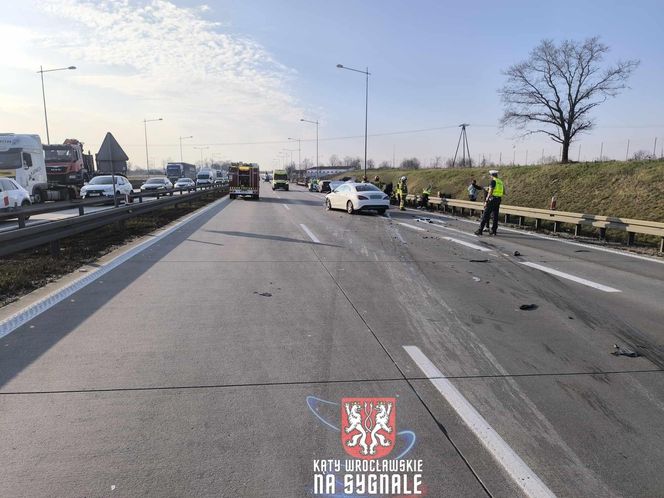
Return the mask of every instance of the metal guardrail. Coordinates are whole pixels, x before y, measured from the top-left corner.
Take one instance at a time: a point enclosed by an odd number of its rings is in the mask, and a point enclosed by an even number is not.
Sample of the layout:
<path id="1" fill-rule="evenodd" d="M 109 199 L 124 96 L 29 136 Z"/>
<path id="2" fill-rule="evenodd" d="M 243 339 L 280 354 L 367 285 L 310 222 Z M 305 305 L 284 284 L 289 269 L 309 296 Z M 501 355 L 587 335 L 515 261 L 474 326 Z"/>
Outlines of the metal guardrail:
<path id="1" fill-rule="evenodd" d="M 581 235 L 582 227 L 587 226 L 599 229 L 600 238 L 604 239 L 607 229 L 611 229 L 626 232 L 628 245 L 634 245 L 636 234 L 650 235 L 660 237 L 659 252 L 664 252 L 664 223 L 608 216 L 543 209 L 522 207 L 509 205 L 500 205 L 500 211 L 505 219 L 505 223 L 509 222 L 510 216 L 517 216 L 517 225 L 523 225 L 525 219 L 535 219 L 535 229 L 539 229 L 542 221 L 553 221 L 553 232 L 560 231 L 561 224 L 574 225 L 574 236 Z M 435 197 L 429 197 L 429 205 L 445 211 L 450 210 L 454 213 L 459 211 L 462 215 L 466 209 L 470 213 L 483 211 L 483 202 L 470 201 Z M 419 202 L 419 196 L 411 195 L 406 196 L 409 204 L 415 204 Z"/>
<path id="2" fill-rule="evenodd" d="M 51 253 L 59 252 L 59 241 L 64 238 L 91 230 L 112 223 L 119 222 L 173 205 L 190 202 L 212 193 L 227 193 L 227 186 L 218 186 L 176 196 L 165 196 L 160 192 L 161 198 L 149 203 L 132 203 L 104 210 L 59 220 L 42 223 L 0 233 L 0 256 L 5 256 L 11 253 L 51 243 Z M 51 212 L 64 209 L 61 208 L 44 212 Z M 137 196 L 141 195 L 145 197 L 149 194 L 134 194 Z"/>
<path id="3" fill-rule="evenodd" d="M 19 228 L 24 228 L 26 220 L 30 217 L 35 215 L 56 212 L 73 209 L 78 209 L 78 214 L 81 215 L 85 214 L 85 207 L 90 206 L 97 206 L 112 203 L 114 202 L 112 195 L 85 199 L 77 199 L 66 201 L 49 202 L 41 204 L 34 204 L 24 208 L 23 207 L 5 210 L 0 211 L 0 220 L 16 219 Z M 176 193 L 184 194 L 199 190 L 205 190 L 212 187 L 204 186 L 206 187 L 195 187 L 184 189 L 171 189 L 149 192 L 139 192 L 133 193 L 127 196 L 119 196 L 120 201 L 126 201 L 133 202 L 137 199 L 140 204 L 144 198 L 154 197 L 158 199 L 159 197 Z"/>

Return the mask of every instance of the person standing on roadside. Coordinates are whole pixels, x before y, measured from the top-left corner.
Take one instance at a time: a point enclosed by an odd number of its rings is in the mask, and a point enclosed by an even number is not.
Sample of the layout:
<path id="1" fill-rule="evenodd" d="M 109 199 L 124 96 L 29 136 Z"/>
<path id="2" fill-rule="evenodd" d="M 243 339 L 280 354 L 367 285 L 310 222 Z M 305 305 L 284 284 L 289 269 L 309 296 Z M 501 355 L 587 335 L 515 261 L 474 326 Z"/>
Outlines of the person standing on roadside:
<path id="1" fill-rule="evenodd" d="M 498 170 L 490 170 L 489 172 L 491 179 L 488 189 L 484 206 L 484 210 L 479 229 L 475 231 L 475 235 L 482 235 L 484 228 L 489 225 L 489 219 L 492 218 L 492 225 L 490 231 L 490 235 L 497 235 L 499 211 L 500 206 L 505 190 L 503 181 L 498 176 Z"/>
<path id="2" fill-rule="evenodd" d="M 476 181 L 473 177 L 470 184 L 467 189 L 468 190 L 469 200 L 473 202 L 477 200 L 477 195 L 481 188 L 482 187 L 478 186 Z"/>

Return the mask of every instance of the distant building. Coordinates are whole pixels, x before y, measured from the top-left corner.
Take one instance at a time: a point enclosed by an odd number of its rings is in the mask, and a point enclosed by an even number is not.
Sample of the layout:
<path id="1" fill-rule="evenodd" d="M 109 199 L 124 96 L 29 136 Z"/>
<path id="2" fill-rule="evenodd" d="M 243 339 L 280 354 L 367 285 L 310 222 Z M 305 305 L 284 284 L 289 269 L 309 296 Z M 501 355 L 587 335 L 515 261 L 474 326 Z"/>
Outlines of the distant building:
<path id="1" fill-rule="evenodd" d="M 311 167 L 306 170 L 306 176 L 312 177 L 319 176 L 319 177 L 336 174 L 343 173 L 354 170 L 355 168 L 348 166 L 321 166 L 317 167 Z"/>

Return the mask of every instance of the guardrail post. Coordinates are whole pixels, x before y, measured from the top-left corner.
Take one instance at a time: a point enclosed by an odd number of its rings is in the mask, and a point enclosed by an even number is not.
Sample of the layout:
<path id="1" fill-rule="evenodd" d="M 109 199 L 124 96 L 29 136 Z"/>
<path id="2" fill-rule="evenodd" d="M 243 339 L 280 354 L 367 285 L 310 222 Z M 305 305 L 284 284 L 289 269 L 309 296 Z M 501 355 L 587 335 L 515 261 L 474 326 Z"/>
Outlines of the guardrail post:
<path id="1" fill-rule="evenodd" d="M 59 257 L 60 255 L 60 241 L 58 240 L 54 240 L 49 243 L 49 252 L 52 257 Z"/>
<path id="2" fill-rule="evenodd" d="M 661 253 L 664 252 L 664 238 L 663 236 L 660 240 L 659 252 Z"/>
<path id="3" fill-rule="evenodd" d="M 78 207 L 78 211 L 79 215 L 80 216 L 84 215 L 84 207 L 83 205 L 79 205 Z"/>
<path id="4" fill-rule="evenodd" d="M 25 215 L 22 213 L 18 215 L 18 224 L 19 228 L 25 228 Z"/>
<path id="5" fill-rule="evenodd" d="M 630 246 L 634 245 L 635 237 L 635 233 L 633 232 L 628 232 L 627 235 L 627 245 Z"/>
<path id="6" fill-rule="evenodd" d="M 521 226 L 524 224 L 524 217 L 522 216 L 518 216 L 518 225 Z"/>
<path id="7" fill-rule="evenodd" d="M 553 230 L 555 232 L 559 232 L 560 230 L 560 222 L 558 221 L 554 221 L 554 225 Z"/>
<path id="8" fill-rule="evenodd" d="M 581 235 L 581 228 L 582 228 L 580 224 L 576 224 L 578 225 L 575 225 L 574 234 L 575 237 L 577 237 Z"/>
<path id="9" fill-rule="evenodd" d="M 606 236 L 606 228 L 603 227 L 599 229 L 599 236 L 600 240 L 605 240 Z"/>
<path id="10" fill-rule="evenodd" d="M 534 222 L 535 220 L 534 226 L 535 230 L 539 230 L 541 227 L 541 220 L 539 218 L 535 218 Z"/>
<path id="11" fill-rule="evenodd" d="M 143 202 L 143 198 L 142 194 L 139 194 L 138 199 L 139 199 L 139 203 L 142 203 Z"/>
<path id="12" fill-rule="evenodd" d="M 509 216 L 510 215 L 506 214 L 504 216 L 504 223 L 509 223 Z"/>

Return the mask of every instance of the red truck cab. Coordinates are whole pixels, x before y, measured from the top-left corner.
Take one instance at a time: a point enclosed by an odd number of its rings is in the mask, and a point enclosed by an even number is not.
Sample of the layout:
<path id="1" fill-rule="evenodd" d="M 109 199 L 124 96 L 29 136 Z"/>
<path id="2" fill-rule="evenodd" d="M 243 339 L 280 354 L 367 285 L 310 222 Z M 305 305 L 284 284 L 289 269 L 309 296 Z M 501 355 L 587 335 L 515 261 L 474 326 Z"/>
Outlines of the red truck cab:
<path id="1" fill-rule="evenodd" d="M 83 144 L 75 139 L 67 139 L 62 145 L 56 144 L 49 144 L 43 145 L 48 182 L 52 184 L 63 185 L 72 185 L 81 186 L 88 181 L 92 173 L 92 156 L 83 153 Z"/>

